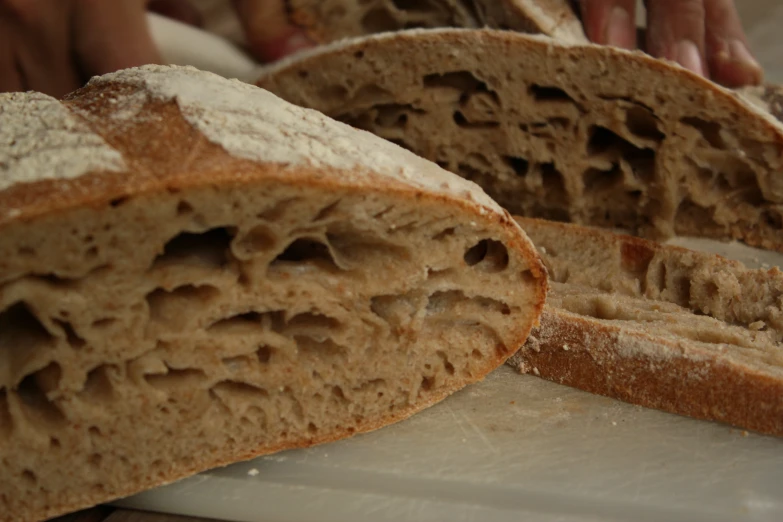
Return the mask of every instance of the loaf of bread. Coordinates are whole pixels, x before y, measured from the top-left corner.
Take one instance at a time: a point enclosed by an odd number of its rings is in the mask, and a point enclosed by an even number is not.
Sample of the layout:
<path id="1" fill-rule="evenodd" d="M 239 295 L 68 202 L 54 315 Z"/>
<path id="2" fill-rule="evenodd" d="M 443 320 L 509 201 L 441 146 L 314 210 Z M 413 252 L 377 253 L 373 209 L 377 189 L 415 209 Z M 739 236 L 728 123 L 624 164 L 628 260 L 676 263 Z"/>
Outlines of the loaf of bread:
<path id="1" fill-rule="evenodd" d="M 187 68 L 148 66 L 99 77 L 61 102 L 37 93 L 0 94 L 0 521 L 38 520 L 126 495 L 214 467 L 268 453 L 331 441 L 401 420 L 489 373 L 521 346 L 540 315 L 547 287 L 546 270 L 521 228 L 478 187 L 382 139 L 289 104 L 256 87 Z"/>
<path id="2" fill-rule="evenodd" d="M 520 217 L 519 221 L 542 254 L 553 284 L 539 328 L 534 330 L 524 347 L 508 361 L 511 366 L 553 381 L 636 404 L 783 437 L 783 273 L 777 267 L 753 270 L 722 257 L 615 234 L 607 231 Z"/>
<path id="3" fill-rule="evenodd" d="M 569 44 L 545 37 L 493 30 L 437 29 L 404 31 L 337 42 L 288 59 L 265 70 L 257 83 L 295 104 L 310 107 L 399 144 L 477 183 L 514 214 L 626 229 L 656 239 L 676 234 L 738 239 L 770 249 L 783 249 L 783 126 L 768 113 L 736 93 L 720 87 L 676 65 L 633 52 L 588 44 Z"/>
<path id="4" fill-rule="evenodd" d="M 415 28 L 457 27 L 466 28 L 486 27 L 513 30 L 528 33 L 542 33 L 565 41 L 587 43 L 587 39 L 580 20 L 573 9 L 569 0 L 474 0 L 466 2 L 454 0 L 286 0 L 291 21 L 306 30 L 312 39 L 320 43 L 325 43 L 351 37 Z"/>

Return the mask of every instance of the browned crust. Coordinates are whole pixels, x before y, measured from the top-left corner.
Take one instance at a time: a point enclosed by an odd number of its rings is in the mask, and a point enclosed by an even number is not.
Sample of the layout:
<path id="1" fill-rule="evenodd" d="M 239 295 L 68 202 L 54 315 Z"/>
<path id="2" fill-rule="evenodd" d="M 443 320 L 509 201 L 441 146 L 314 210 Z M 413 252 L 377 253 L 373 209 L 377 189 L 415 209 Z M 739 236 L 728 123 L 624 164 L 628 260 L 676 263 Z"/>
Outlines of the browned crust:
<path id="1" fill-rule="evenodd" d="M 728 361 L 711 357 L 693 358 L 687 356 L 685 344 L 626 331 L 621 339 L 622 328 L 602 324 L 561 310 L 546 308 L 543 315 L 541 328 L 533 331 L 527 344 L 508 363 L 524 373 L 533 373 L 549 380 L 634 404 L 704 420 L 716 421 L 770 435 L 783 436 L 783 381 Z M 645 349 L 629 351 L 630 342 L 640 343 Z"/>

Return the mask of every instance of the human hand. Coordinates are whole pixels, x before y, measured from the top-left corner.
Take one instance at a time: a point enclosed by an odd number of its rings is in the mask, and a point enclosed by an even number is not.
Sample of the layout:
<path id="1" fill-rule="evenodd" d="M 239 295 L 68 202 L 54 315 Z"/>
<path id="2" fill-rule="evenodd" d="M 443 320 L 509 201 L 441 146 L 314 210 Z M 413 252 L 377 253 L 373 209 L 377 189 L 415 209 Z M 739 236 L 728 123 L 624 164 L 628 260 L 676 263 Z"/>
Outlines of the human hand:
<path id="1" fill-rule="evenodd" d="M 672 60 L 693 71 L 728 87 L 759 84 L 763 79 L 763 71 L 750 52 L 745 34 L 733 0 L 645 0 L 647 11 L 646 42 L 637 42 L 636 18 L 635 14 L 636 0 L 579 0 L 587 36 L 594 42 L 632 49 L 642 44 L 651 55 Z"/>
<path id="2" fill-rule="evenodd" d="M 295 52 L 316 45 L 306 35 L 304 31 L 290 24 L 287 15 L 284 0 L 232 0 L 238 16 L 243 26 L 250 50 L 261 62 L 269 62 L 277 60 Z"/>
<path id="3" fill-rule="evenodd" d="M 160 63 L 160 56 L 149 33 L 145 12 L 147 0 L 0 0 L 0 92 L 34 90 L 58 97 L 78 88 L 91 76 L 149 63 Z"/>

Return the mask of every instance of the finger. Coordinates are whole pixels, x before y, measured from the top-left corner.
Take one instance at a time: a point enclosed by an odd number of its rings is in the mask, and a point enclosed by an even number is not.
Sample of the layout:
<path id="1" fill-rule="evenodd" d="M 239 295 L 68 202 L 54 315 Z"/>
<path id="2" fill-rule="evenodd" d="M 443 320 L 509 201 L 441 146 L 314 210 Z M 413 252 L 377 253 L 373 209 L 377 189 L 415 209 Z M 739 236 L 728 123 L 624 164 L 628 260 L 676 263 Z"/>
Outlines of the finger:
<path id="1" fill-rule="evenodd" d="M 76 48 L 83 71 L 87 76 L 103 74 L 122 69 L 153 63 L 161 63 L 162 59 L 153 40 L 148 27 L 144 2 L 139 0 L 73 0 L 77 6 L 74 22 Z"/>
<path id="2" fill-rule="evenodd" d="M 634 49 L 637 43 L 636 36 L 635 9 L 637 0 L 581 0 L 580 5 L 586 33 L 589 39 L 597 44 L 610 45 L 627 49 Z"/>
<path id="3" fill-rule="evenodd" d="M 251 51 L 261 60 L 267 62 L 273 61 L 293 53 L 314 46 L 312 42 L 301 29 L 289 23 L 288 18 L 283 0 L 232 0 L 243 26 Z"/>
<path id="4" fill-rule="evenodd" d="M 738 87 L 746 85 L 756 85 L 763 82 L 763 70 L 750 52 L 746 36 L 733 0 L 705 0 L 706 22 L 705 34 L 706 52 L 706 61 L 711 75 L 714 80 L 728 87 Z"/>
<path id="5" fill-rule="evenodd" d="M 150 0 L 147 7 L 149 10 L 191 26 L 199 27 L 203 27 L 203 18 L 201 12 L 190 2 L 186 0 Z"/>
<path id="6" fill-rule="evenodd" d="M 13 92 L 22 91 L 24 88 L 21 76 L 13 52 L 9 35 L 9 31 L 5 24 L 0 23 L 0 92 Z"/>
<path id="7" fill-rule="evenodd" d="M 647 40 L 647 51 L 654 56 L 675 61 L 684 67 L 696 73 L 705 76 L 709 74 L 705 64 L 705 11 L 704 0 L 646 0 L 648 21 Z"/>
<path id="8" fill-rule="evenodd" d="M 68 3 L 64 1 L 52 3 L 39 0 L 5 2 L 3 14 L 7 24 L 11 50 L 17 73 L 17 80 L 24 88 L 41 92 L 57 97 L 64 95 L 79 86 L 79 77 L 72 58 L 70 43 L 70 29 L 68 21 Z"/>

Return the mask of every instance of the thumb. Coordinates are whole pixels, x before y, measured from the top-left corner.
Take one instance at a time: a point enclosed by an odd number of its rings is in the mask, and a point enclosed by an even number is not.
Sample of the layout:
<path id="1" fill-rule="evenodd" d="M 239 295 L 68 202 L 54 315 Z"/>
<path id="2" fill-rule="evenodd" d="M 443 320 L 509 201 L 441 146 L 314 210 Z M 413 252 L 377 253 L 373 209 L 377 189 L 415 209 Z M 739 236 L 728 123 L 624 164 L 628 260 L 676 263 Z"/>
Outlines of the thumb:
<path id="1" fill-rule="evenodd" d="M 262 61 L 269 62 L 277 60 L 285 56 L 306 48 L 312 47 L 314 43 L 307 37 L 303 30 L 293 25 L 289 22 L 285 7 L 284 0 L 233 0 L 235 8 L 243 26 L 251 52 Z"/>

